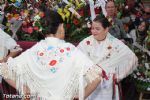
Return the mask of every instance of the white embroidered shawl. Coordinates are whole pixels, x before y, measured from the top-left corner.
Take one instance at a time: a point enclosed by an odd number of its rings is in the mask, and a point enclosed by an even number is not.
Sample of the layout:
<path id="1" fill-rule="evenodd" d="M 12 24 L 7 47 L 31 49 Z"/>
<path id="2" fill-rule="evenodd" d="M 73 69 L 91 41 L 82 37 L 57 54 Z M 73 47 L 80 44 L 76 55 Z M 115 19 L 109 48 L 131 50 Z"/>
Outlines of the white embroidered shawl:
<path id="1" fill-rule="evenodd" d="M 123 43 L 119 40 L 115 38 L 108 33 L 106 38 L 105 40 L 100 42 L 100 43 L 97 42 L 92 35 L 83 40 L 78 46 L 78 48 L 82 50 L 95 64 L 98 64 L 105 70 L 109 80 L 104 80 L 97 88 L 88 98 L 88 100 L 99 100 L 100 97 L 101 99 L 102 100 L 117 100 L 119 99 L 118 90 L 117 86 L 113 87 L 113 75 L 116 75 L 117 81 L 119 81 L 131 73 L 136 68 L 137 64 L 137 58 L 133 52 Z M 115 93 L 112 91 L 116 91 Z M 115 88 L 115 90 L 112 89 Z"/>
<path id="2" fill-rule="evenodd" d="M 15 40 L 14 40 L 6 33 L 1 29 L 0 30 L 0 60 L 4 58 L 2 57 L 6 57 L 8 53 L 8 49 L 9 50 L 12 52 L 23 50 L 19 47 L 19 44 L 18 46 Z"/>
<path id="3" fill-rule="evenodd" d="M 86 81 L 86 84 L 90 83 L 90 82 L 98 77 L 101 72 L 100 68 L 97 67 L 93 68 L 93 63 L 75 47 L 72 45 L 56 38 L 49 37 L 35 45 L 30 49 L 29 49 L 23 53 L 19 56 L 13 59 L 9 59 L 6 66 L 2 65 L 1 68 L 1 74 L 6 78 L 10 78 L 16 80 L 18 90 L 22 93 L 23 91 L 23 84 L 25 84 L 29 87 L 31 94 L 35 95 L 36 94 L 37 96 L 47 100 L 71 100 L 74 96 L 78 95 L 83 96 L 83 92 L 82 88 L 84 87 L 82 83 L 83 79 L 83 74 Z M 15 76 L 13 76 L 12 72 L 16 72 Z M 82 93 L 78 93 L 81 92 L 82 90 Z M 7 70 L 5 69 L 8 68 Z M 80 87 L 80 92 L 79 90 Z M 82 98 L 84 97 L 79 97 Z"/>
<path id="4" fill-rule="evenodd" d="M 97 42 L 92 35 L 83 40 L 78 46 L 78 48 L 82 51 L 88 56 L 90 57 L 92 61 L 94 61 L 95 64 L 99 64 L 107 73 L 115 73 L 117 75 L 117 79 L 120 80 L 122 79 L 131 73 L 137 66 L 137 58 L 133 52 L 122 42 L 108 33 L 106 38 L 105 40 L 100 42 L 100 43 Z"/>

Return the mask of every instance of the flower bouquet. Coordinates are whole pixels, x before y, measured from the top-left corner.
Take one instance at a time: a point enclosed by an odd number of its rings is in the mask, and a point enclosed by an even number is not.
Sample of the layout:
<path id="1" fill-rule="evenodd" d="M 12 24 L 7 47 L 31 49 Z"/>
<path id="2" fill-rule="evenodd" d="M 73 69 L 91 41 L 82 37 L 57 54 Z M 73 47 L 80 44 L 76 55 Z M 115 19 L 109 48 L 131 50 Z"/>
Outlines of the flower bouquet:
<path id="1" fill-rule="evenodd" d="M 145 63 L 145 65 L 142 65 L 142 64 L 138 66 L 137 70 L 134 71 L 132 75 L 133 79 L 134 79 L 135 85 L 137 88 L 137 90 L 142 91 L 150 91 L 150 64 L 149 63 Z"/>
<path id="2" fill-rule="evenodd" d="M 50 7 L 49 6 L 48 0 L 8 0 L 3 3 L 4 7 L 5 5 L 4 10 L 1 11 L 5 13 L 4 14 L 5 17 L 3 21 L 3 25 L 5 25 L 5 26 L 4 30 L 8 33 L 14 38 L 18 40 L 31 41 L 37 41 L 44 37 L 42 36 L 44 35 L 40 34 L 43 29 L 44 29 L 40 23 L 40 19 L 41 20 L 43 16 L 44 18 L 44 13 L 39 11 L 38 8 L 43 5 Z"/>

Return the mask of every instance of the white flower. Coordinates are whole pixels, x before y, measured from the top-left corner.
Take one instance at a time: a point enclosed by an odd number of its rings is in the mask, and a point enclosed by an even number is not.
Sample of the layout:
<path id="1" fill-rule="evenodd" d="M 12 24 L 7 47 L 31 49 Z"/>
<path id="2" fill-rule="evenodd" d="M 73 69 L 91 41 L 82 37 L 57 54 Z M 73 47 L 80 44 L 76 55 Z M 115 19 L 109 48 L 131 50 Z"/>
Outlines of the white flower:
<path id="1" fill-rule="evenodd" d="M 150 87 L 149 88 L 148 86 L 147 91 L 150 91 Z"/>
<path id="2" fill-rule="evenodd" d="M 34 18 L 34 21 L 38 21 L 40 18 L 39 14 L 38 16 L 37 14 Z"/>
<path id="3" fill-rule="evenodd" d="M 134 78 L 137 78 L 136 74 L 135 76 L 134 74 Z"/>
<path id="4" fill-rule="evenodd" d="M 141 75 L 138 71 L 137 74 L 138 76 Z"/>

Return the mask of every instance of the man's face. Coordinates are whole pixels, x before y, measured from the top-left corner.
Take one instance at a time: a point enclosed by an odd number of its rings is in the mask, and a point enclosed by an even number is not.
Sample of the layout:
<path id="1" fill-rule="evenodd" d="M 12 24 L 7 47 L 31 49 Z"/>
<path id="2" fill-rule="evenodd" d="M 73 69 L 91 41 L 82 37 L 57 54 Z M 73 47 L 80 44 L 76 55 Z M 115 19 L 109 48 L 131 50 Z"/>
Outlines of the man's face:
<path id="1" fill-rule="evenodd" d="M 114 16 L 115 14 L 116 9 L 115 6 L 114 2 L 111 1 L 106 4 L 106 8 L 107 16 Z"/>

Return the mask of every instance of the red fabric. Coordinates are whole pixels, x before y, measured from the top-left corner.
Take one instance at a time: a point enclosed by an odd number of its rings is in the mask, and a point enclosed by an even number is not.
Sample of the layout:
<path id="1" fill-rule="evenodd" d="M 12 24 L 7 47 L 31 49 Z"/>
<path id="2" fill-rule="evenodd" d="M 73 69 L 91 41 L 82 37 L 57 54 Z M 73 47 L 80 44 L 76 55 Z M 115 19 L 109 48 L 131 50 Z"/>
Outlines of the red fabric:
<path id="1" fill-rule="evenodd" d="M 3 92 L 2 83 L 0 83 L 0 100 L 3 100 Z"/>
<path id="2" fill-rule="evenodd" d="M 113 98 L 115 98 L 116 91 L 116 87 L 115 87 L 117 83 L 116 76 L 117 75 L 113 74 Z"/>
<path id="3" fill-rule="evenodd" d="M 18 43 L 23 50 L 24 51 L 30 48 L 38 42 L 35 41 L 17 41 L 17 45 Z"/>
<path id="4" fill-rule="evenodd" d="M 106 78 L 104 79 L 109 80 L 108 77 L 106 73 L 102 68 L 103 67 L 100 67 L 97 63 L 96 65 L 102 69 L 102 78 Z"/>
<path id="5" fill-rule="evenodd" d="M 1 86 L 1 90 L 2 94 L 8 95 L 12 94 L 10 95 L 16 95 L 17 93 L 16 89 L 11 86 L 4 80 L 2 80 Z M 11 98 L 8 98 L 3 95 L 2 99 L 1 97 L 0 100 L 11 100 Z M 19 100 L 18 98 L 17 100 Z"/>
<path id="6" fill-rule="evenodd" d="M 20 46 L 23 50 L 24 51 L 30 48 L 38 42 L 35 41 L 17 41 L 17 44 L 20 45 Z M 79 44 L 77 43 L 73 43 L 73 45 L 77 46 Z"/>

